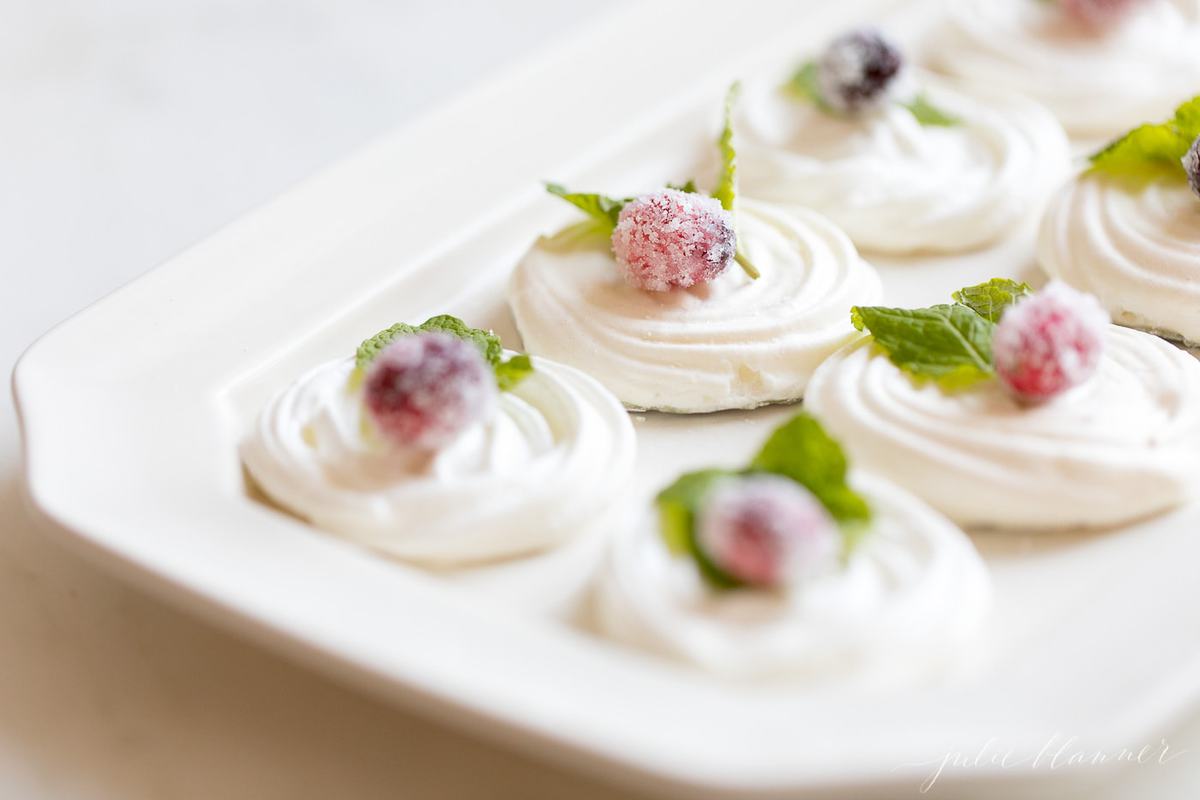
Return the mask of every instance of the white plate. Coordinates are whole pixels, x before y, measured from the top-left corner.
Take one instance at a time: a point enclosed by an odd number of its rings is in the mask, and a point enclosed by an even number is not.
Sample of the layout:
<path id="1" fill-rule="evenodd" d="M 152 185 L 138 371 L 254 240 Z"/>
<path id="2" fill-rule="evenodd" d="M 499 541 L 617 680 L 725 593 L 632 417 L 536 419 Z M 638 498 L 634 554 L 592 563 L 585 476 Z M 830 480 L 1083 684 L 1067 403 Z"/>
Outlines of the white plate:
<path id="1" fill-rule="evenodd" d="M 862 792 L 911 793 L 948 753 L 977 762 L 947 769 L 940 781 L 1009 793 L 1016 784 L 1077 779 L 1083 772 L 1030 762 L 1049 743 L 1078 737 L 1065 753 L 1107 754 L 1113 767 L 1122 749 L 1157 743 L 1166 724 L 1200 696 L 1200 509 L 1192 507 L 1132 528 L 1093 536 L 981 536 L 976 539 L 995 573 L 998 606 L 988 633 L 990 648 L 977 672 L 952 682 L 869 696 L 837 686 L 765 690 L 721 684 L 695 672 L 608 644 L 590 634 L 453 592 L 436 579 L 323 534 L 250 498 L 235 447 L 267 395 L 315 363 L 350 352 L 359 340 L 393 321 L 449 310 L 516 341 L 501 295 L 502 280 L 530 239 L 570 218 L 570 210 L 543 194 L 535 179 L 552 176 L 578 186 L 624 189 L 686 177 L 707 154 L 724 85 L 765 62 L 809 48 L 847 22 L 899 4 L 883 2 L 801 3 L 765 0 L 754 5 L 681 2 L 631 8 L 336 167 L 71 319 L 36 343 L 17 366 L 15 388 L 25 435 L 28 490 L 34 506 L 73 542 L 150 588 L 349 680 L 502 740 L 631 781 L 736 794 Z M 691 418 L 639 416 L 641 498 L 686 467 L 746 456 L 787 409 Z M 881 266 L 892 303 L 941 300 L 956 286 L 1029 268 L 1031 231 L 988 253 Z"/>

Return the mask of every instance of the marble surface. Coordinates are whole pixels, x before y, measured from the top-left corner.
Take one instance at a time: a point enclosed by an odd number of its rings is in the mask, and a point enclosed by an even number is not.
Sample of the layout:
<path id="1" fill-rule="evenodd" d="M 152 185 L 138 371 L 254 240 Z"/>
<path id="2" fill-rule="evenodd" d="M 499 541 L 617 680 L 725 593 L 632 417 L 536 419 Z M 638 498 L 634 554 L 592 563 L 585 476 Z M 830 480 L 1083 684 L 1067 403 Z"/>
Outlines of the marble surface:
<path id="1" fill-rule="evenodd" d="M 336 158 L 603 11 L 595 2 L 535 0 L 385 3 L 380 0 L 172 0 L 0 0 L 0 344 L 0 364 L 11 365 L 25 345 L 53 324 Z M 94 799 L 416 797 L 629 798 L 630 794 L 489 745 L 376 702 L 178 612 L 116 581 L 43 536 L 23 508 L 18 482 L 19 444 L 11 402 L 0 400 L 0 798 Z M 1193 721 L 1170 737 L 1171 747 L 1185 754 L 1167 765 L 1132 769 L 1097 799 L 1200 797 L 1200 721 Z"/>

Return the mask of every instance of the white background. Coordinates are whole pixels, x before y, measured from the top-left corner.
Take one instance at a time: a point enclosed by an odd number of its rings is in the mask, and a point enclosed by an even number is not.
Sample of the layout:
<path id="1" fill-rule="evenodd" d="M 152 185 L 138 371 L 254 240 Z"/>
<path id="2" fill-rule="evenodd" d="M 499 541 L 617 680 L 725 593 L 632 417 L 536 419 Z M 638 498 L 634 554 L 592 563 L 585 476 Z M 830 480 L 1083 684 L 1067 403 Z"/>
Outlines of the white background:
<path id="1" fill-rule="evenodd" d="M 11 365 L 25 345 L 45 329 L 333 160 L 604 11 L 599 2 L 532 0 L 393 3 L 369 0 L 0 0 L 0 365 Z M 0 798 L 231 798 L 515 797 L 584 800 L 618 795 L 598 784 L 492 748 L 361 696 L 169 609 L 106 576 L 40 536 L 21 506 L 18 486 L 19 444 L 11 403 L 0 401 Z M 1195 722 L 1169 739 L 1172 750 L 1189 751 L 1167 766 L 1136 769 L 1102 798 L 1190 799 L 1200 796 L 1200 724 Z"/>

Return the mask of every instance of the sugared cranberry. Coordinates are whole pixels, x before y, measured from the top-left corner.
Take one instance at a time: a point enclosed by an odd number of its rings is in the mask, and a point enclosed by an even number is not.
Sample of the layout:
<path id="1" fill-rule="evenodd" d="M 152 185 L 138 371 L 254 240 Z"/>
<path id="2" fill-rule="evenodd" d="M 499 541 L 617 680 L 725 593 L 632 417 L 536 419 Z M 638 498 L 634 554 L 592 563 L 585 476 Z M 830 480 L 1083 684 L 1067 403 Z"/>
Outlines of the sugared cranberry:
<path id="1" fill-rule="evenodd" d="M 492 371 L 476 347 L 468 342 L 448 334 L 432 332 L 401 337 L 384 349 L 371 364 L 365 383 L 365 405 L 376 427 L 390 443 L 399 446 L 431 451 L 445 446 L 471 424 L 486 417 L 494 406 L 497 390 Z"/>
<path id="2" fill-rule="evenodd" d="M 1097 370 L 1102 354 L 1109 317 L 1095 297 L 1075 290 L 1063 283 L 1056 281 L 1007 309 L 994 331 L 992 345 L 995 370 L 1006 388 L 1018 399 L 1029 402 L 1046 401 L 1084 382 Z"/>
<path id="3" fill-rule="evenodd" d="M 887 98 L 889 89 L 903 66 L 903 58 L 898 48 L 873 29 L 865 28 L 842 34 L 827 47 L 818 62 L 817 77 L 823 100 L 835 109 L 845 113 L 853 113 L 877 106 Z"/>
<path id="4" fill-rule="evenodd" d="M 794 481 L 775 475 L 757 475 L 728 481 L 715 487 L 703 506 L 698 532 L 699 545 L 719 569 L 748 585 L 760 587 L 776 587 L 823 571 L 836 559 L 840 541 L 836 523 L 813 495 Z"/>
<path id="5" fill-rule="evenodd" d="M 635 198 L 623 207 L 612 235 L 612 249 L 625 280 L 633 286 L 650 291 L 666 291 L 674 287 L 684 288 L 710 281 L 726 269 L 734 257 L 737 245 L 732 216 L 716 199 L 699 194 L 668 189 Z"/>
<path id="6" fill-rule="evenodd" d="M 1115 24 L 1132 12 L 1136 7 L 1142 4 L 1145 0 L 1060 0 L 1062 9 L 1068 17 L 1088 27 L 1097 29 L 1109 27 Z"/>
<path id="7" fill-rule="evenodd" d="M 1182 159 L 1182 163 L 1187 175 L 1189 183 L 1194 193 L 1200 197 L 1200 136 L 1192 144 L 1188 151 Z"/>

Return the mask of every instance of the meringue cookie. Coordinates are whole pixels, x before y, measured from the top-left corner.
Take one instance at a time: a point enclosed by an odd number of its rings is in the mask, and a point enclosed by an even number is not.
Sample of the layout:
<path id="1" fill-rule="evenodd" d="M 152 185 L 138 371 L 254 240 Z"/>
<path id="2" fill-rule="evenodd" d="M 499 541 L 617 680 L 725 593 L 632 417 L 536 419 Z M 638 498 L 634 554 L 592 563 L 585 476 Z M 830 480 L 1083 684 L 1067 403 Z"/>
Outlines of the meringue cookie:
<path id="1" fill-rule="evenodd" d="M 538 242 L 517 265 L 509 285 L 509 302 L 527 351 L 576 366 L 594 376 L 631 408 L 694 413 L 793 401 L 800 397 L 813 370 L 828 355 L 854 335 L 846 312 L 852 304 L 872 302 L 882 294 L 877 274 L 858 255 L 850 241 L 832 224 L 815 213 L 745 201 L 738 205 L 739 245 L 762 274 L 754 281 L 733 265 L 709 283 L 668 292 L 645 292 L 623 282 L 610 251 L 600 247 L 558 251 Z"/>
<path id="2" fill-rule="evenodd" d="M 1193 343 L 1200 342 L 1200 201 L 1184 182 L 1155 181 L 1139 188 L 1117 179 L 1088 173 L 1067 184 L 1052 201 L 1043 222 L 1038 243 L 1038 257 L 1046 272 L 1098 297 L 1115 321 Z"/>
<path id="3" fill-rule="evenodd" d="M 947 393 L 931 383 L 917 385 L 866 338 L 846 347 L 828 360 L 814 376 L 806 402 L 861 466 L 888 476 L 962 525 L 1045 530 L 1118 525 L 1177 505 L 1189 498 L 1200 470 L 1200 365 L 1194 357 L 1149 334 L 1113 325 L 1108 328 L 1104 354 L 1096 374 L 1088 382 L 1041 406 L 1021 406 L 994 380 L 960 392 Z"/>
<path id="4" fill-rule="evenodd" d="M 859 681 L 875 684 L 917 679 L 960 658 L 991 603 L 990 582 L 984 565 L 966 537 L 949 522 L 906 493 L 876 477 L 853 472 L 850 482 L 868 497 L 876 513 L 870 532 L 857 546 L 844 567 L 783 591 L 741 590 L 720 592 L 709 589 L 690 560 L 671 555 L 662 541 L 653 515 L 614 541 L 597 585 L 596 620 L 605 634 L 634 646 L 696 665 L 709 672 L 735 679 L 779 678 Z"/>
<path id="5" fill-rule="evenodd" d="M 1110 31 L 1092 32 L 1065 17 L 1054 3 L 1031 0 L 947 0 L 941 21 L 927 41 L 928 63 L 939 70 L 978 85 L 993 86 L 1023 93 L 1047 107 L 1056 116 L 1073 138 L 1093 140 L 1115 136 L 1149 119 L 1167 117 L 1178 102 L 1195 94 L 1200 82 L 1200 3 L 1195 0 L 1147 0 Z"/>
<path id="6" fill-rule="evenodd" d="M 467 430 L 450 445 L 427 458 L 399 453 L 364 436 L 362 392 L 349 389 L 353 358 L 320 365 L 278 394 L 266 407 L 240 452 L 253 479 L 270 498 L 318 527 L 427 568 L 447 571 L 455 581 L 469 585 L 516 584 L 516 578 L 538 568 L 552 584 L 561 580 L 555 573 L 576 575 L 574 591 L 581 591 L 592 571 L 604 533 L 624 511 L 619 500 L 632 469 L 635 447 L 632 425 L 620 404 L 592 379 L 568 367 L 535 358 L 535 370 L 512 391 L 501 394 L 495 416 Z"/>
<path id="7" fill-rule="evenodd" d="M 931 103 L 961 120 L 955 126 L 922 126 L 909 110 L 895 103 L 851 117 L 827 113 L 813 103 L 791 97 L 778 80 L 749 87 L 741 103 L 738 123 L 741 188 L 747 197 L 808 206 L 827 215 L 863 250 L 891 254 L 962 251 L 984 246 L 1004 236 L 1023 221 L 1036 218 L 1053 188 L 1066 176 L 1069 163 L 1068 144 L 1059 124 L 1043 109 L 1018 96 L 993 91 L 971 97 L 939 80 L 916 76 Z"/>

